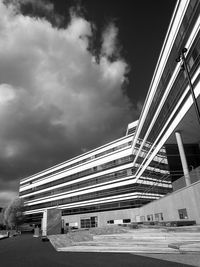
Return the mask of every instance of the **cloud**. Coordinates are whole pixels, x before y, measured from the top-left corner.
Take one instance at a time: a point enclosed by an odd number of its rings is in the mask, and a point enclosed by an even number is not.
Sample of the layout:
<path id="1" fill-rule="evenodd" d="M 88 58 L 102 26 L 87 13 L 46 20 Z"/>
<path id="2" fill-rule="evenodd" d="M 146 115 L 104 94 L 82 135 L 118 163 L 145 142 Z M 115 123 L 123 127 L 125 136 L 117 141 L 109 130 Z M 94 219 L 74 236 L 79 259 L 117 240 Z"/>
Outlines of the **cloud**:
<path id="1" fill-rule="evenodd" d="M 118 30 L 113 23 L 110 23 L 106 28 L 104 32 L 103 31 L 102 40 L 102 54 L 108 57 L 113 55 L 114 54 L 116 55 L 117 51 L 118 53 L 117 46 L 117 38 Z"/>
<path id="2" fill-rule="evenodd" d="M 19 179 L 27 175 L 32 174 L 45 168 L 95 147 L 122 136 L 125 132 L 127 124 L 133 120 L 137 110 L 132 105 L 122 89 L 128 69 L 126 62 L 120 56 L 116 46 L 117 30 L 113 24 L 109 24 L 102 36 L 102 46 L 100 60 L 97 62 L 92 54 L 88 49 L 89 41 L 92 37 L 91 24 L 83 18 L 73 15 L 67 28 L 63 29 L 54 28 L 47 20 L 23 15 L 15 10 L 14 5 L 5 5 L 0 1 L 0 126 L 0 161 L 1 165 L 0 172 L 0 181 L 7 183 L 7 191 L 12 192 L 17 188 Z M 116 54 L 116 59 L 111 61 L 108 56 Z"/>
<path id="3" fill-rule="evenodd" d="M 50 2 L 47 0 L 4 0 L 4 3 L 9 6 L 10 5 L 12 5 L 12 10 L 13 8 L 15 12 L 20 14 L 21 13 L 34 17 L 40 17 L 48 19 L 52 24 L 58 26 L 62 25 L 64 21 L 64 17 L 59 14 L 55 13 L 54 4 Z"/>
<path id="4" fill-rule="evenodd" d="M 38 1 L 32 0 L 4 0 L 3 2 L 9 5 L 12 4 L 12 8 L 14 7 L 16 12 L 16 8 L 19 12 L 21 10 L 21 6 L 24 5 L 30 4 L 36 8 L 37 7 L 43 10 L 47 10 L 45 11 L 50 12 L 54 11 L 54 5 L 52 3 L 42 0 L 36 0 Z"/>
<path id="5" fill-rule="evenodd" d="M 14 191 L 5 191 L 1 192 L 0 190 L 0 199 L 1 207 L 3 207 L 7 206 L 8 202 L 9 203 L 19 195 Z"/>

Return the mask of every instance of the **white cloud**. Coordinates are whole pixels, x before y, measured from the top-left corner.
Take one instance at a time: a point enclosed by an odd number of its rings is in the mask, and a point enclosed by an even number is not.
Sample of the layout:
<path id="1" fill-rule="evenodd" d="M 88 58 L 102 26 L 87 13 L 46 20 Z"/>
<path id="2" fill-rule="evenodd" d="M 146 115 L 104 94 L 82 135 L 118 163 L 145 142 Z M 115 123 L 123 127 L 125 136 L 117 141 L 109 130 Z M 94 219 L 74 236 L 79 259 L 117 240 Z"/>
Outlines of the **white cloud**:
<path id="1" fill-rule="evenodd" d="M 47 12 L 50 13 L 54 11 L 54 5 L 51 3 L 40 0 L 4 0 L 4 2 L 8 4 L 12 4 L 12 6 L 15 10 L 16 12 L 20 12 L 21 6 L 24 5 L 30 4 L 35 8 L 37 8 L 42 9 L 42 10 Z"/>
<path id="2" fill-rule="evenodd" d="M 88 50 L 88 36 L 92 37 L 91 24 L 84 19 L 74 15 L 67 29 L 57 29 L 44 19 L 35 19 L 15 12 L 12 6 L 7 7 L 0 1 L 0 112 L 0 147 L 4 147 L 0 156 L 0 160 L 5 166 L 4 171 L 0 170 L 0 179 L 16 179 L 22 175 L 43 168 L 81 152 L 83 147 L 86 150 L 119 136 L 125 132 L 127 123 L 131 122 L 134 111 L 128 98 L 122 91 L 122 86 L 128 67 L 125 61 L 119 57 L 110 63 L 108 57 L 118 52 L 116 48 L 117 29 L 113 24 L 108 26 L 103 35 L 103 42 L 99 64 L 95 61 L 93 56 Z M 10 169 L 6 159 L 12 158 Z"/>
<path id="3" fill-rule="evenodd" d="M 15 97 L 15 93 L 11 85 L 7 84 L 0 84 L 0 105 L 5 105 L 12 101 Z"/>
<path id="4" fill-rule="evenodd" d="M 117 52 L 117 38 L 118 30 L 113 23 L 110 23 L 105 30 L 102 36 L 102 54 L 107 56 L 111 56 Z"/>
<path id="5" fill-rule="evenodd" d="M 118 52 L 117 41 L 118 30 L 113 23 L 110 23 L 107 27 L 103 33 L 102 38 L 102 49 L 101 51 L 103 55 L 110 56 L 114 55 Z"/>

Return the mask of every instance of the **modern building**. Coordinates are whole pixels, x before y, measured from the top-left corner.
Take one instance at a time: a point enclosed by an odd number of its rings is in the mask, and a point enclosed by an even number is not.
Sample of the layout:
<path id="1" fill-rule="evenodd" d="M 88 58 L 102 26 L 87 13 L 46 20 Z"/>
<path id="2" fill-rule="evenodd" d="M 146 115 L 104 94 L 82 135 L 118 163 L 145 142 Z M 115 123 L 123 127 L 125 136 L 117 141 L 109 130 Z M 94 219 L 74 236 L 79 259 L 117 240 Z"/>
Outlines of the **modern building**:
<path id="1" fill-rule="evenodd" d="M 62 209 L 62 217 L 65 224 L 81 227 L 100 226 L 115 223 L 120 224 L 135 221 L 163 221 L 194 220 L 200 224 L 200 212 L 198 208 L 200 197 L 200 122 L 198 112 L 200 104 L 200 0 L 178 0 L 170 23 L 148 92 L 139 120 L 128 125 L 127 131 L 125 136 L 117 140 L 29 177 L 20 180 L 20 196 L 25 202 L 27 219 L 32 220 L 42 217 L 44 210 L 54 208 Z M 175 61 L 178 57 L 180 62 Z"/>
<path id="2" fill-rule="evenodd" d="M 102 225 L 99 220 L 100 212 L 105 211 L 109 214 L 110 210 L 117 210 L 121 222 L 131 222 L 131 217 L 124 217 L 119 210 L 130 209 L 141 206 L 163 196 L 172 190 L 165 149 L 161 148 L 159 152 L 155 158 L 138 181 L 135 182 L 136 178 L 134 174 L 139 165 L 133 165 L 133 160 L 140 146 L 141 142 L 138 138 L 134 153 L 132 153 L 132 145 L 138 120 L 128 125 L 127 131 L 125 136 L 112 142 L 48 169 L 26 178 L 20 180 L 20 197 L 24 199 L 26 210 L 27 219 L 31 217 L 31 221 L 38 220 L 46 209 L 58 208 L 62 210 L 62 214 L 65 224 L 74 225 L 81 227 L 88 227 L 88 223 L 92 226 Z M 144 154 L 150 145 L 146 142 L 146 146 L 143 148 Z M 112 220 L 105 219 L 103 224 L 112 223 Z M 71 221 L 72 217 L 76 214 L 77 219 Z M 91 215 L 88 222 L 88 214 L 92 214 Z"/>
<path id="3" fill-rule="evenodd" d="M 150 216 L 152 220 L 156 220 L 156 214 L 162 213 L 164 220 L 194 220 L 200 224 L 200 212 L 199 208 L 200 192 L 200 85 L 200 1 L 196 0 L 184 0 L 177 2 L 167 33 L 157 64 L 139 121 L 132 149 L 134 150 L 137 138 L 143 140 L 141 145 L 134 159 L 133 164 L 140 163 L 135 173 L 136 180 L 141 177 L 154 158 L 161 147 L 165 146 L 166 150 L 170 173 L 172 179 L 173 193 L 159 200 L 144 206 L 137 212 L 142 216 Z M 145 156 L 143 154 L 143 148 L 148 141 L 151 145 Z M 140 161 L 140 155 L 143 155 L 143 162 Z"/>
<path id="4" fill-rule="evenodd" d="M 167 33 L 153 77 L 140 118 L 134 142 L 139 138 L 143 141 L 134 160 L 134 163 L 140 162 L 140 156 L 142 149 L 147 141 L 152 145 L 146 154 L 142 163 L 136 171 L 137 178 L 139 178 L 156 155 L 162 146 L 165 145 L 167 151 L 170 170 L 173 177 L 173 182 L 183 175 L 188 176 L 189 169 L 198 167 L 200 162 L 200 126 L 193 101 L 186 72 L 183 68 L 183 62 L 177 63 L 176 59 L 182 54 L 183 49 L 188 49 L 184 56 L 186 61 L 194 92 L 197 103 L 200 108 L 199 87 L 200 38 L 200 2 L 195 0 L 188 1 L 178 1 Z M 187 184 L 191 183 L 188 177 Z M 184 142 L 184 149 L 181 148 Z M 133 144 L 133 151 L 136 145 Z"/>

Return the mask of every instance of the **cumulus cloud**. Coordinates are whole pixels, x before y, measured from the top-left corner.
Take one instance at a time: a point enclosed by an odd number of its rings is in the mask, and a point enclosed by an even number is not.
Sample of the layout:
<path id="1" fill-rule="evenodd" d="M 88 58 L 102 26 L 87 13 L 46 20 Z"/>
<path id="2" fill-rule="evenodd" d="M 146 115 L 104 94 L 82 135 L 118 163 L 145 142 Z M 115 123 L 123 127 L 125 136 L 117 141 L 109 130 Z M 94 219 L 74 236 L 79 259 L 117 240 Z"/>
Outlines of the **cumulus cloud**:
<path id="1" fill-rule="evenodd" d="M 54 10 L 54 5 L 51 3 L 47 2 L 43 0 L 35 0 L 37 1 L 33 0 L 4 0 L 3 2 L 7 4 L 12 4 L 12 8 L 15 8 L 15 11 L 20 11 L 23 4 L 24 5 L 30 4 L 35 8 L 40 8 L 41 10 L 45 10 L 47 12 L 53 12 Z"/>
<path id="2" fill-rule="evenodd" d="M 47 0 L 4 0 L 4 3 L 7 5 L 12 5 L 12 10 L 13 8 L 15 12 L 18 13 L 28 14 L 33 17 L 42 17 L 47 19 L 54 25 L 58 26 L 62 25 L 64 21 L 64 17 L 54 12 L 54 4 L 50 2 Z"/>
<path id="3" fill-rule="evenodd" d="M 102 35 L 102 54 L 108 57 L 113 55 L 113 54 L 117 55 L 115 54 L 119 51 L 117 51 L 117 38 L 118 30 L 113 23 L 110 23 L 105 30 Z"/>
<path id="4" fill-rule="evenodd" d="M 120 58 L 116 47 L 117 29 L 113 24 L 109 24 L 102 36 L 102 46 L 100 60 L 96 61 L 88 49 L 89 41 L 92 37 L 91 24 L 83 18 L 73 15 L 67 29 L 60 29 L 53 27 L 47 20 L 21 15 L 12 4 L 6 5 L 0 0 L 0 126 L 0 161 L 1 165 L 0 172 L 0 181 L 7 184 L 7 189 L 0 193 L 0 204 L 2 196 L 11 196 L 16 189 L 20 178 L 38 171 L 83 152 L 121 136 L 125 133 L 127 123 L 131 122 L 134 117 L 135 111 L 128 98 L 122 90 L 128 68 L 126 62 Z M 117 56 L 116 60 L 109 61 L 109 56 L 116 52 Z"/>

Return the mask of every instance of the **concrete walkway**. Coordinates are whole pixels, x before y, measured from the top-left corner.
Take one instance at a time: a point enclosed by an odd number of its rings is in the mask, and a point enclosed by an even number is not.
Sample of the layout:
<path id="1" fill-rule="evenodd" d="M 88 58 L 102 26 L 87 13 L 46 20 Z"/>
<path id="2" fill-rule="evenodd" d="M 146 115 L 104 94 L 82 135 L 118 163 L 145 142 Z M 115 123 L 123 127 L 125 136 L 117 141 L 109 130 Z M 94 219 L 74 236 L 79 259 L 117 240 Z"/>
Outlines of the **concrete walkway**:
<path id="1" fill-rule="evenodd" d="M 73 245 L 65 247 L 56 245 L 55 244 L 54 240 L 50 237 L 51 242 L 57 251 L 90 252 L 108 252 L 143 253 L 149 254 L 156 253 L 168 253 L 172 254 L 183 253 L 200 253 L 200 232 L 171 232 L 163 231 L 163 229 L 137 229 L 135 230 L 131 230 L 127 233 L 107 235 L 98 235 L 94 236 L 92 241 L 74 242 Z"/>
<path id="2" fill-rule="evenodd" d="M 0 240 L 0 266 L 3 267 L 134 267 L 180 267 L 188 267 L 192 265 L 188 265 L 171 261 L 159 259 L 155 259 L 148 256 L 135 255 L 131 254 L 119 253 L 77 253 L 69 252 L 65 253 L 57 252 L 52 246 L 49 242 L 42 242 L 40 238 L 35 238 L 31 235 L 26 234 L 19 236 L 13 237 L 2 240 Z M 197 266 L 196 264 L 191 266 Z"/>

